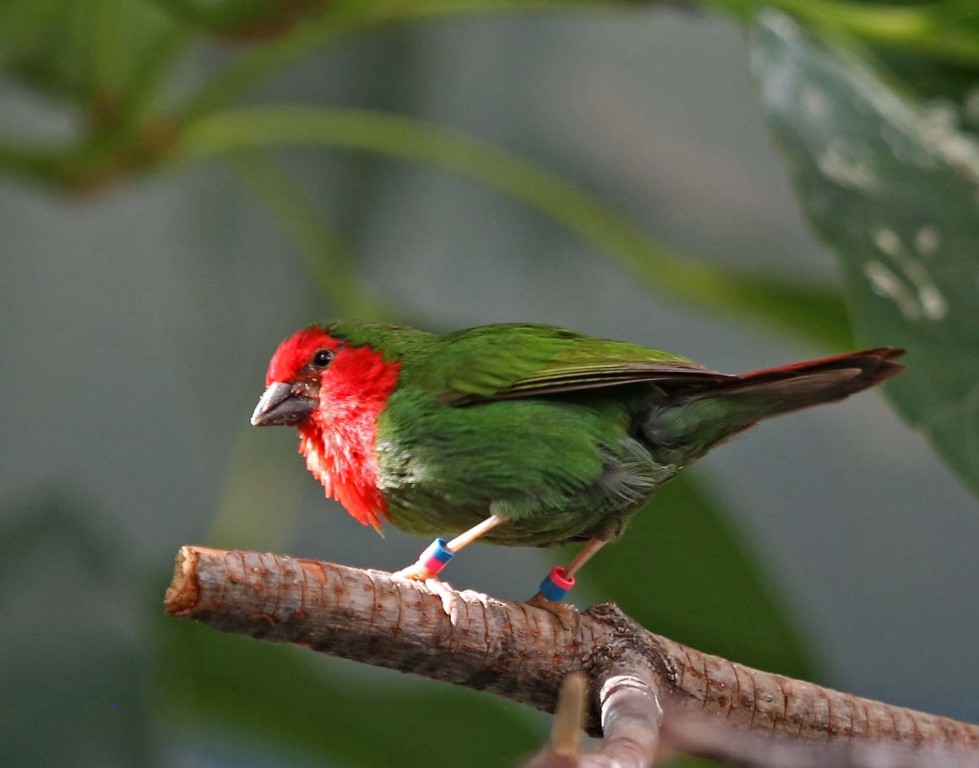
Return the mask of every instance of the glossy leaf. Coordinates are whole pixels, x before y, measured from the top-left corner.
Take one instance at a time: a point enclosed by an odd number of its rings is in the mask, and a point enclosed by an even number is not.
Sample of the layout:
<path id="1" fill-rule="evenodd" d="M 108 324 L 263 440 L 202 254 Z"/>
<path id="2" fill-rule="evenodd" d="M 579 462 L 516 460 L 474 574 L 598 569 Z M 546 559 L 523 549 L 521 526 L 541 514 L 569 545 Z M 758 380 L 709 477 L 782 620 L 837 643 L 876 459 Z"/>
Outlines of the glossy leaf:
<path id="1" fill-rule="evenodd" d="M 865 61 L 820 44 L 789 18 L 771 11 L 761 16 L 752 33 L 752 60 L 766 114 L 785 155 L 799 197 L 816 232 L 840 260 L 848 305 L 859 340 L 865 344 L 907 347 L 907 372 L 888 385 L 888 392 L 904 416 L 921 431 L 973 490 L 979 490 L 979 325 L 976 321 L 979 297 L 979 139 L 957 128 L 954 113 L 928 113 L 889 86 Z"/>
<path id="2" fill-rule="evenodd" d="M 812 29 L 819 29 L 825 35 L 878 49 L 960 66 L 976 66 L 979 62 L 979 15 L 973 0 L 928 0 L 924 2 L 888 0 L 703 0 L 704 4 L 750 21 L 755 14 L 770 8 L 787 12 Z"/>

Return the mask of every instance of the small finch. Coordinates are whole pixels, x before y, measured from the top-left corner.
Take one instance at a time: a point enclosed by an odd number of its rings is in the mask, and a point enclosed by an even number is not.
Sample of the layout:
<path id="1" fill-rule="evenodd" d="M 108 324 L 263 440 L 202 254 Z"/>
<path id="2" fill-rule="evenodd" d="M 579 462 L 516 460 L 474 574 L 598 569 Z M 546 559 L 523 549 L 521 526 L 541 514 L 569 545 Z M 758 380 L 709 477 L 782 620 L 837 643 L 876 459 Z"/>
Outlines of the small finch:
<path id="1" fill-rule="evenodd" d="M 586 543 L 568 566 L 551 570 L 538 596 L 558 601 L 573 584 L 576 571 L 606 543 L 620 536 L 629 518 L 657 488 L 720 443 L 764 419 L 843 398 L 877 384 L 904 369 L 894 361 L 904 350 L 877 348 L 741 375 L 721 374 L 674 355 L 636 345 L 591 337 L 557 327 L 523 324 L 496 324 L 440 335 L 402 327 L 356 322 L 307 326 L 281 343 L 270 361 L 264 392 L 252 417 L 251 424 L 296 426 L 308 469 L 356 520 L 379 529 L 384 521 L 412 534 L 456 537 L 450 541 L 439 538 L 401 576 L 420 580 L 434 577 L 457 551 L 478 538 L 494 544 L 546 546 L 581 540 Z"/>

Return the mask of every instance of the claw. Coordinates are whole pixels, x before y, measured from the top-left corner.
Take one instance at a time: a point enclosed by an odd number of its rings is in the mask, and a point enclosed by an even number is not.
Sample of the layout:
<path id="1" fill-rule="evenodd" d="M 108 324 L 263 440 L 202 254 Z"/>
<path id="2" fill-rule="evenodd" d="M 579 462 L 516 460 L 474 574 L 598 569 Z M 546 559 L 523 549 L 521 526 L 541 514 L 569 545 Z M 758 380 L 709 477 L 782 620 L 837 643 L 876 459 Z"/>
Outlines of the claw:
<path id="1" fill-rule="evenodd" d="M 392 574 L 395 578 L 401 578 L 414 581 L 427 581 L 431 579 L 437 580 L 437 575 L 423 564 L 418 561 L 412 565 L 398 571 Z"/>
<path id="2" fill-rule="evenodd" d="M 556 617 L 566 631 L 576 633 L 581 627 L 581 614 L 575 606 L 552 601 L 539 592 L 528 600 L 526 604 L 543 610 Z"/>
<path id="3" fill-rule="evenodd" d="M 538 592 L 532 597 L 524 602 L 529 605 L 546 610 L 549 610 L 549 606 L 560 606 L 561 604 L 548 599 L 540 592 Z"/>

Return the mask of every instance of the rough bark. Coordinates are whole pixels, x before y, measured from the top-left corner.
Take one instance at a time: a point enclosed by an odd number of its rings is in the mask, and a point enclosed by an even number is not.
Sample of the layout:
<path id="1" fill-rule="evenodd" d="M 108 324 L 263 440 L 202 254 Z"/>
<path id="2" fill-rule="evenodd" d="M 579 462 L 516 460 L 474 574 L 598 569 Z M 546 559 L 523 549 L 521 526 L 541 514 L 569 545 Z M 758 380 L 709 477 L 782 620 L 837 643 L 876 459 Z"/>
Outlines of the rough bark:
<path id="1" fill-rule="evenodd" d="M 164 600 L 168 614 L 196 620 L 223 631 L 245 634 L 262 640 L 307 646 L 316 651 L 412 673 L 500 695 L 553 713 L 562 681 L 574 672 L 583 672 L 592 693 L 584 720 L 587 732 L 600 735 L 604 718 L 608 762 L 588 762 L 592 765 L 646 765 L 631 758 L 642 752 L 651 760 L 662 711 L 697 713 L 744 732 L 788 736 L 811 743 L 883 741 L 917 747 L 926 745 L 957 748 L 965 754 L 979 755 L 979 726 L 869 700 L 745 666 L 695 650 L 645 630 L 610 603 L 579 612 L 569 606 L 551 611 L 520 603 L 501 602 L 478 592 L 455 590 L 440 582 L 411 582 L 380 572 L 264 553 L 183 547 L 177 557 L 174 578 Z"/>

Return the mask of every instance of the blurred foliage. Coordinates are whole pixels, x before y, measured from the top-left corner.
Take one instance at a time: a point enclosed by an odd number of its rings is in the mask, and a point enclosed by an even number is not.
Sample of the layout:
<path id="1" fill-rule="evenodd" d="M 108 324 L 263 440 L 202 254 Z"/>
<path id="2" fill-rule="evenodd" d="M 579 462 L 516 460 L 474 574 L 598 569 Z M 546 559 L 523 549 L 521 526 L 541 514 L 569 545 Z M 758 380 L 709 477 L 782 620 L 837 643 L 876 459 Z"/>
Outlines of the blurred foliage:
<path id="1" fill-rule="evenodd" d="M 0 676 L 6 696 L 0 701 L 0 750 L 6 764 L 20 766 L 76 765 L 80 754 L 104 768 L 151 765 L 151 721 L 147 704 L 145 649 L 149 639 L 130 630 L 147 595 L 132 590 L 134 565 L 118 561 L 124 549 L 110 532 L 96 524 L 94 509 L 79 502 L 77 493 L 65 490 L 42 492 L 4 507 L 0 529 L 0 606 L 4 616 L 5 650 L 0 656 Z M 57 632 L 51 632 L 50 615 L 57 616 Z"/>
<path id="2" fill-rule="evenodd" d="M 246 638 L 202 631 L 201 627 L 160 616 L 157 622 L 159 648 L 157 689 L 163 699 L 163 716 L 189 728 L 218 728 L 247 750 L 246 742 L 273 748 L 276 754 L 289 754 L 359 766 L 422 766 L 429 761 L 433 744 L 448 754 L 466 754 L 466 765 L 485 766 L 515 764 L 519 756 L 534 752 L 547 733 L 531 724 L 519 706 L 495 697 L 416 678 L 374 681 L 354 680 L 343 662 L 324 663 L 307 651 L 291 647 L 265 645 Z M 395 737 L 383 737 L 384 730 Z"/>
<path id="3" fill-rule="evenodd" d="M 177 157 L 191 159 L 283 144 L 320 145 L 371 151 L 426 162 L 467 176 L 531 205 L 596 245 L 617 260 L 650 287 L 715 310 L 719 310 L 832 347 L 846 346 L 848 332 L 842 303 L 832 291 L 699 263 L 650 238 L 610 207 L 569 182 L 503 150 L 420 121 L 362 110 L 291 106 L 251 108 L 222 112 L 200 119 L 184 133 L 174 150 Z M 261 183 L 259 195 L 274 208 L 298 240 L 303 251 L 313 230 L 309 225 L 297 230 L 298 218 L 308 205 L 297 204 L 295 193 L 277 179 L 270 184 Z M 337 250 L 330 237 L 332 258 L 326 263 L 337 264 Z M 350 303 L 351 291 L 344 287 L 345 302 Z"/>
<path id="4" fill-rule="evenodd" d="M 657 491 L 654 500 L 636 515 L 625 536 L 599 553 L 587 572 L 589 580 L 597 583 L 627 614 L 658 633 L 686 643 L 702 651 L 736 659 L 745 664 L 807 680 L 817 675 L 808 653 L 759 564 L 732 529 L 717 501 L 687 472 Z"/>
<path id="5" fill-rule="evenodd" d="M 897 378 L 888 389 L 904 416 L 923 433 L 974 491 L 979 491 L 979 437 L 979 331 L 975 319 L 979 287 L 979 232 L 976 203 L 979 186 L 979 140 L 960 128 L 958 111 L 946 105 L 921 110 L 887 85 L 865 61 L 817 43 L 789 18 L 769 11 L 754 29 L 755 68 L 765 109 L 787 157 L 801 201 L 817 233 L 840 259 L 848 303 L 858 337 L 870 345 L 883 340 L 908 349 L 909 373 Z"/>
<path id="6" fill-rule="evenodd" d="M 752 36 L 752 54 L 765 108 L 790 161 L 803 205 L 844 268 L 846 312 L 838 291 L 781 277 L 708 265 L 653 239 L 591 193 L 505 149 L 407 117 L 317 105 L 241 105 L 267 79 L 341 38 L 380 25 L 462 13 L 645 5 L 531 0 L 417 0 L 413 3 L 358 0 L 158 0 L 11 0 L 0 5 L 0 63 L 4 72 L 70 118 L 73 135 L 59 142 L 0 133 L 0 171 L 58 191 L 95 193 L 188 163 L 217 161 L 229 164 L 280 222 L 330 306 L 344 314 L 377 317 L 394 314 L 359 279 L 355 260 L 315 201 L 287 176 L 268 149 L 301 145 L 366 152 L 433 165 L 495 188 L 584 237 L 655 291 L 833 349 L 848 344 L 847 310 L 864 342 L 905 344 L 916 364 L 892 389 L 898 406 L 973 487 L 979 486 L 979 454 L 974 444 L 977 331 L 968 321 L 977 272 L 975 200 L 979 169 L 974 139 L 957 125 L 936 125 L 923 100 L 939 98 L 954 122 L 978 123 L 979 12 L 972 0 L 885 3 L 830 0 L 704 0 L 703 5 L 751 23 L 761 7 L 775 6 L 793 17 L 768 12 Z M 99 765 L 152 764 L 146 753 L 151 722 L 211 728 L 322 760 L 363 765 L 422 764 L 432 744 L 467 752 L 467 765 L 499 764 L 533 748 L 541 737 L 516 707 L 424 681 L 358 688 L 309 655 L 158 619 L 149 622 L 155 641 L 157 710 L 143 707 L 135 646 L 146 641 L 121 634 L 52 666 L 29 642 L 5 662 L 4 678 L 17 688 L 64 687 L 63 713 L 39 713 L 27 703 L 12 713 L 6 739 L 39 718 L 65 723 L 64 739 L 5 744 L 4 755 L 23 755 L 22 766 L 72 762 L 57 750 L 90 743 Z M 602 553 L 588 572 L 634 616 L 657 631 L 744 662 L 809 677 L 813 666 L 760 566 L 729 528 L 727 515 L 695 482 L 684 477 L 656 495 L 658 525 L 636 524 L 615 550 L 615 561 L 642 564 L 642 580 Z M 0 537 L 6 552 L 21 558 L 44 547 L 71 548 L 78 560 L 79 582 L 101 585 L 109 596 L 132 577 L 134 564 L 112 562 L 71 503 L 40 499 Z M 244 443 L 235 457 L 215 527 L 232 531 L 236 509 L 261 507 L 262 486 L 248 486 L 257 464 Z M 176 82 L 205 45 L 223 50 L 196 83 Z M 140 604 L 157 606 L 160 578 Z M 375 734 L 400 720 L 396 741 Z M 270 474 L 288 484 L 288 469 Z"/>

